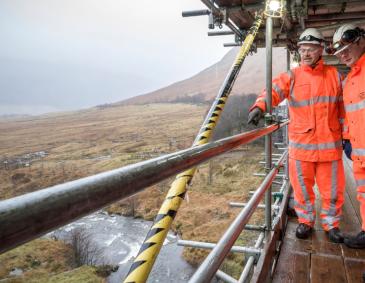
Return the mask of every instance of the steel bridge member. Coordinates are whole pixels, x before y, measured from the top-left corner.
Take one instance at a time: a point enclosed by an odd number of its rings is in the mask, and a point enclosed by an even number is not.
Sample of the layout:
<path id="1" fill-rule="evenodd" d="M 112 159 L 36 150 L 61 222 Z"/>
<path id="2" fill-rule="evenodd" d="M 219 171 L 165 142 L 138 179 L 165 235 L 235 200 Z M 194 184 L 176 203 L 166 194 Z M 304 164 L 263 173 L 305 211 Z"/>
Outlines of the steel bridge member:
<path id="1" fill-rule="evenodd" d="M 330 241 L 337 243 L 343 242 L 343 236 L 339 228 L 339 224 L 344 200 L 344 190 L 345 182 L 342 158 L 342 124 L 344 116 L 342 97 L 341 76 L 335 67 L 324 64 L 322 57 L 324 46 L 324 37 L 317 29 L 309 28 L 301 34 L 298 41 L 299 53 L 302 57 L 300 66 L 280 75 L 273 79 L 272 90 L 272 103 L 275 107 L 283 100 L 288 99 L 290 120 L 289 127 L 289 175 L 294 192 L 295 208 L 299 223 L 296 229 L 296 237 L 303 239 L 310 237 L 315 221 L 315 196 L 313 188 L 316 181 L 322 200 L 322 207 L 320 215 L 323 228 L 327 231 Z M 248 122 L 256 125 L 266 109 L 265 94 L 265 89 L 250 110 Z"/>
<path id="2" fill-rule="evenodd" d="M 357 189 L 357 198 L 360 203 L 360 209 L 362 221 L 362 231 L 355 236 L 346 237 L 344 242 L 348 247 L 355 248 L 365 248 L 365 133 L 364 135 L 365 127 L 365 31 L 362 29 L 351 24 L 346 24 L 337 29 L 333 37 L 333 47 L 335 50 L 335 55 L 339 58 L 341 62 L 352 68 L 344 82 L 343 96 L 346 114 L 346 123 L 352 148 L 353 172 L 356 181 Z"/>

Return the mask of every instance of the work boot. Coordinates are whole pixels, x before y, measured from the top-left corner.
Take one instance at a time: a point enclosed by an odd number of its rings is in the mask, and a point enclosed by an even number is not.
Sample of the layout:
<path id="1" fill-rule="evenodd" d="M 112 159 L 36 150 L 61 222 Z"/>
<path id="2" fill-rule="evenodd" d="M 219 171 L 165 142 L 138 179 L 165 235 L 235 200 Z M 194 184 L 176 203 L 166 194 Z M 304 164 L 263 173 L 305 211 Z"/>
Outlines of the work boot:
<path id="1" fill-rule="evenodd" d="M 361 231 L 355 236 L 346 237 L 344 240 L 345 245 L 350 248 L 359 248 L 357 249 L 365 248 L 365 231 Z"/>
<path id="2" fill-rule="evenodd" d="M 296 231 L 296 237 L 302 239 L 306 239 L 310 236 L 312 229 L 312 227 L 306 224 L 302 223 L 301 223 L 297 226 Z"/>
<path id="3" fill-rule="evenodd" d="M 344 239 L 344 237 L 339 228 L 335 227 L 337 228 L 330 229 L 328 232 L 328 237 L 331 242 L 336 243 L 343 243 Z"/>

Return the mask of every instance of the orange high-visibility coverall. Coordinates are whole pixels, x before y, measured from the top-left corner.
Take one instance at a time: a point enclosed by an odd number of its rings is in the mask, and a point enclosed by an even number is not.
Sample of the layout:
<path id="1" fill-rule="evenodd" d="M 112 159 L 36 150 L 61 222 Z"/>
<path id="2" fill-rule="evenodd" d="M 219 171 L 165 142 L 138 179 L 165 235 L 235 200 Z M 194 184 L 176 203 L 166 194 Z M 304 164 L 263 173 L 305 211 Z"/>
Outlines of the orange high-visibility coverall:
<path id="1" fill-rule="evenodd" d="M 346 122 L 345 129 L 347 128 L 352 147 L 353 170 L 357 188 L 357 197 L 360 203 L 360 209 L 362 220 L 362 230 L 365 230 L 365 53 L 359 59 L 352 67 L 344 83 L 343 96 L 346 114 Z"/>
<path id="2" fill-rule="evenodd" d="M 310 226 L 314 226 L 315 216 L 314 196 L 313 187 L 316 180 L 321 195 L 322 203 L 321 218 L 323 228 L 327 231 L 338 226 L 342 210 L 345 181 L 342 160 L 342 125 L 344 118 L 344 113 L 342 97 L 341 76 L 334 67 L 324 65 L 321 59 L 313 69 L 309 66 L 303 65 L 280 75 L 272 81 L 272 103 L 274 107 L 286 98 L 288 99 L 290 120 L 288 132 L 289 136 L 289 175 L 294 192 L 295 208 L 300 223 L 304 223 Z M 265 91 L 262 92 L 251 109 L 257 106 L 265 112 Z"/>

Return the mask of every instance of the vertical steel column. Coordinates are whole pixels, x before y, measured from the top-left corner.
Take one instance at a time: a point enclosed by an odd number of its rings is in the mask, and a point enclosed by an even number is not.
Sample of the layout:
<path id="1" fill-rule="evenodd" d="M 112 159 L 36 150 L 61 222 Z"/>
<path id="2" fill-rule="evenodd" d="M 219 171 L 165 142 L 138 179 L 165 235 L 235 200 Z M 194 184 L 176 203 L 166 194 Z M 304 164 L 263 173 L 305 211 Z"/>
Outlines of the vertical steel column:
<path id="1" fill-rule="evenodd" d="M 271 17 L 267 15 L 266 24 L 266 35 L 265 39 L 266 45 L 266 99 L 265 97 L 266 106 L 265 125 L 269 125 L 273 122 L 271 121 L 272 107 L 272 40 L 273 22 Z M 271 195 L 272 191 L 270 186 L 266 193 L 265 198 L 265 222 L 267 230 L 267 235 L 271 230 L 272 226 L 272 222 L 271 211 L 272 210 L 271 203 Z M 272 164 L 272 135 L 268 134 L 265 138 L 265 168 L 267 173 L 271 170 Z"/>
<path id="2" fill-rule="evenodd" d="M 187 186 L 190 182 L 196 170 L 195 167 L 178 174 L 173 182 L 148 234 L 139 251 L 124 281 L 125 283 L 129 282 L 133 282 L 137 283 L 146 281 L 164 241 L 183 199 L 185 195 Z M 255 37 L 262 22 L 262 15 L 261 13 L 256 16 L 255 21 L 248 33 L 236 58 L 220 89 L 218 94 L 209 111 L 193 144 L 194 147 L 208 142 L 218 121 L 244 60 L 249 52 Z"/>
<path id="3" fill-rule="evenodd" d="M 287 148 L 289 146 L 288 127 L 288 125 L 286 125 L 284 129 L 283 127 L 283 132 L 285 133 L 284 140 L 284 142 Z M 288 163 L 289 161 L 288 157 L 284 167 L 285 175 L 285 179 L 288 180 L 289 180 L 289 165 Z M 288 47 L 287 49 L 287 71 L 291 70 L 290 69 L 290 52 Z M 289 119 L 289 112 L 288 105 L 288 101 L 286 101 L 285 108 L 285 119 Z"/>

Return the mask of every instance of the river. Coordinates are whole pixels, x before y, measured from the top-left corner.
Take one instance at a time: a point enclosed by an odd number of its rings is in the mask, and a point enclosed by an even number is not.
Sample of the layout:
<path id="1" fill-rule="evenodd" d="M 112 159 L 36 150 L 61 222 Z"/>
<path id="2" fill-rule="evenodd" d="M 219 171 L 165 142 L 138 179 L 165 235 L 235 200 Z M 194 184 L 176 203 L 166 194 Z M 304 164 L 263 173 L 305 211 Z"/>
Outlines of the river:
<path id="1" fill-rule="evenodd" d="M 103 262 L 106 263 L 119 266 L 118 270 L 110 275 L 107 282 L 112 283 L 120 282 L 126 275 L 130 266 L 151 226 L 153 222 L 116 215 L 109 215 L 105 212 L 99 211 L 58 229 L 52 232 L 51 235 L 61 239 L 67 239 L 71 231 L 77 227 L 85 229 L 96 246 L 103 250 Z M 177 245 L 178 238 L 170 232 L 166 239 L 147 282 L 175 282 L 173 283 L 187 282 L 195 270 L 181 257 L 183 248 Z"/>

